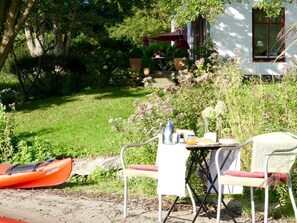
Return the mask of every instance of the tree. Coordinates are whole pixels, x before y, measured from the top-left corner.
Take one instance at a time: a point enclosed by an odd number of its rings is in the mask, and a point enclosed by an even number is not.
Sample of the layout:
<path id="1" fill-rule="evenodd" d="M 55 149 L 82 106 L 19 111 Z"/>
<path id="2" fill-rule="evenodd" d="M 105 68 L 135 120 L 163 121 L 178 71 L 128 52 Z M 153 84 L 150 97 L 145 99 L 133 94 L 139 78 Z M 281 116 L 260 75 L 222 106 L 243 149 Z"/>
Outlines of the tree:
<path id="1" fill-rule="evenodd" d="M 227 0 L 206 0 L 208 1 L 200 0 L 161 0 L 162 7 L 169 13 L 171 13 L 171 18 L 181 27 L 182 27 L 194 20 L 199 16 L 206 18 L 210 22 L 214 21 L 216 16 L 224 12 L 224 8 L 225 4 L 229 4 L 233 1 Z M 259 8 L 264 9 L 269 17 L 275 17 L 280 14 L 281 7 L 283 2 L 291 2 L 291 0 L 263 0 L 255 3 L 255 7 Z M 246 3 L 250 0 L 245 1 L 239 0 L 235 0 L 238 2 L 242 2 Z"/>
<path id="2" fill-rule="evenodd" d="M 134 7 L 132 11 L 134 15 L 125 18 L 122 22 L 117 24 L 109 29 L 110 38 L 111 37 L 118 39 L 124 38 L 131 41 L 136 44 L 141 44 L 141 40 L 144 34 L 151 36 L 159 34 L 166 31 L 170 30 L 170 25 L 171 21 L 168 19 L 169 15 L 162 10 L 157 2 L 153 2 L 150 6 L 147 6 L 143 8 L 138 8 Z"/>
<path id="3" fill-rule="evenodd" d="M 36 1 L 37 0 L 27 0 L 29 1 L 21 0 L 13 0 L 9 1 L 1 1 L 0 4 L 0 70 L 1 70 L 10 51 L 13 45 L 13 42 L 25 23 Z"/>
<path id="4" fill-rule="evenodd" d="M 60 55 L 67 54 L 71 37 L 71 35 L 75 21 L 78 7 L 79 3 L 78 0 L 73 0 L 61 1 L 56 0 L 52 1 L 41 1 L 37 3 L 35 9 L 31 14 L 30 18 L 27 20 L 25 28 L 25 34 L 28 48 L 31 56 L 40 56 L 44 54 L 46 50 L 52 49 L 55 55 Z"/>

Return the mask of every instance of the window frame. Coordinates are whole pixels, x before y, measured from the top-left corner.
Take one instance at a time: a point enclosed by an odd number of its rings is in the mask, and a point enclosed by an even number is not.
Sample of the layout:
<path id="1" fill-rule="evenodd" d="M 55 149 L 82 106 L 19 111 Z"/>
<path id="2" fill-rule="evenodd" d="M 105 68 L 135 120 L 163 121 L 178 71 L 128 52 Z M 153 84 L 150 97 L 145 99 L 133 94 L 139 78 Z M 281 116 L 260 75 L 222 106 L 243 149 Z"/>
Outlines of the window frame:
<path id="1" fill-rule="evenodd" d="M 267 25 L 267 29 L 268 29 L 266 38 L 269 48 L 269 42 L 270 44 L 269 38 L 270 40 L 270 34 L 269 29 L 271 24 L 281 24 L 282 27 L 281 32 L 284 32 L 285 22 L 285 8 L 282 8 L 281 11 L 281 21 L 279 22 L 275 22 L 270 20 L 258 22 L 255 22 L 255 17 L 257 12 L 263 12 L 263 10 L 262 9 L 254 8 L 252 10 L 252 53 L 253 61 L 256 62 L 272 62 L 270 61 L 279 62 L 284 62 L 286 61 L 286 57 L 284 54 L 281 58 L 277 59 L 274 57 L 269 57 L 269 54 L 267 57 L 263 58 L 256 57 L 255 53 L 256 49 L 255 30 L 255 25 L 260 24 L 261 24 Z M 284 52 L 285 50 L 285 42 L 282 38 L 281 43 L 281 51 Z"/>

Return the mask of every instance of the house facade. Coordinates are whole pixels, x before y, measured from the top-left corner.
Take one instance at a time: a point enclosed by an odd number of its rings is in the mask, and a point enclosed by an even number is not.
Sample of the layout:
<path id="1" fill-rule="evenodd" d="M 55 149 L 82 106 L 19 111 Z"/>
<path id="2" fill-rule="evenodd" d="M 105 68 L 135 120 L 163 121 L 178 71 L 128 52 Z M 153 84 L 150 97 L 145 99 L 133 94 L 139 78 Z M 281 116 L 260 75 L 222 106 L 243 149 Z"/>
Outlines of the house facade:
<path id="1" fill-rule="evenodd" d="M 244 74 L 249 75 L 280 75 L 282 71 L 287 65 L 291 64 L 295 57 L 297 60 L 297 45 L 292 45 L 283 55 L 282 52 L 296 39 L 289 38 L 284 41 L 278 38 L 284 31 L 288 27 L 297 23 L 297 3 L 288 4 L 284 4 L 280 16 L 274 19 L 270 19 L 266 17 L 266 13 L 262 10 L 253 8 L 255 2 L 251 1 L 248 3 L 241 3 L 233 2 L 225 7 L 225 12 L 217 17 L 215 23 L 209 25 L 203 18 L 199 18 L 187 26 L 187 39 L 192 49 L 203 44 L 208 35 L 215 44 L 216 49 L 221 56 L 229 58 L 239 58 L 239 64 Z"/>

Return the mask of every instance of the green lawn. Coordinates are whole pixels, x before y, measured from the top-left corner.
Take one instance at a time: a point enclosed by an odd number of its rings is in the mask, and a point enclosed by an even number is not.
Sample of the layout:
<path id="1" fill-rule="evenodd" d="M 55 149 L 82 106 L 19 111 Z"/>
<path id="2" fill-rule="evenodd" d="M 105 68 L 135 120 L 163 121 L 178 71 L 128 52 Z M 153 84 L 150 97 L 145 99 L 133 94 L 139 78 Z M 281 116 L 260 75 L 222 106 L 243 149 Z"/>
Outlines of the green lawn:
<path id="1" fill-rule="evenodd" d="M 36 136 L 62 148 L 70 148 L 73 154 L 80 156 L 91 155 L 111 155 L 119 153 L 121 141 L 118 134 L 112 131 L 111 127 L 108 123 L 109 119 L 119 117 L 126 118 L 134 112 L 133 102 L 138 98 L 145 99 L 147 92 L 141 88 L 115 88 L 88 92 L 83 94 L 66 97 L 62 97 L 36 101 L 25 104 L 17 107 L 15 119 L 16 126 L 15 135 L 20 139 L 32 140 Z"/>

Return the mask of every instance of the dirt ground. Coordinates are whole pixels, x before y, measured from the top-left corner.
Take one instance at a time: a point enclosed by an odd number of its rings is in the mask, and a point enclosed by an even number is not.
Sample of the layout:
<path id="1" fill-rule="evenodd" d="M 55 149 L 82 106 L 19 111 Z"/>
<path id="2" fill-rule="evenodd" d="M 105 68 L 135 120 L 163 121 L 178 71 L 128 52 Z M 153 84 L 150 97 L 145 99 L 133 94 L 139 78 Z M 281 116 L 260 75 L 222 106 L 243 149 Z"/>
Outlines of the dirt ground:
<path id="1" fill-rule="evenodd" d="M 0 195 L 1 199 L 0 204 L 0 216 L 8 217 L 24 221 L 30 223 L 48 223 L 59 222 L 64 223 L 68 222 L 75 223 L 108 223 L 112 222 L 127 223 L 137 222 L 146 223 L 157 222 L 157 199 L 149 199 L 131 198 L 129 204 L 129 215 L 125 220 L 123 217 L 123 200 L 122 196 L 102 195 L 93 195 L 74 192 L 69 193 L 62 189 L 36 189 L 32 190 L 0 190 Z M 190 219 L 193 217 L 190 206 L 186 206 L 178 211 L 173 214 Z M 210 219 L 203 215 L 198 217 L 197 222 L 201 222 L 210 223 L 215 222 L 215 217 L 212 212 L 212 218 Z M 190 222 L 182 220 L 171 219 L 167 222 Z M 165 201 L 164 209 L 168 209 L 169 205 Z M 167 211 L 163 211 L 163 217 L 166 215 Z M 227 219 L 225 222 L 229 222 L 231 219 Z"/>
<path id="2" fill-rule="evenodd" d="M 75 192 L 67 192 L 62 189 L 50 188 L 52 189 L 17 190 L 0 190 L 0 216 L 8 217 L 24 221 L 30 223 L 84 223 L 109 223 L 113 222 L 120 223 L 133 223 L 137 222 L 146 223 L 150 223 L 157 222 L 157 199 L 146 199 L 134 197 L 129 199 L 129 208 L 128 212 L 129 216 L 123 219 L 123 196 L 115 195 L 94 194 L 94 195 Z M 179 204 L 179 210 L 174 211 L 173 215 L 189 219 L 193 218 L 191 207 L 190 205 L 183 205 Z M 209 217 L 204 213 L 198 216 L 195 222 L 206 223 L 216 223 L 216 214 L 215 210 L 210 208 Z M 240 205 L 236 204 L 234 205 L 230 204 L 232 212 L 236 218 L 237 222 L 251 222 L 250 219 L 241 217 L 241 212 Z M 228 222 L 233 222 L 224 210 L 221 218 L 223 223 Z M 170 206 L 169 202 L 165 200 L 163 206 L 163 218 L 167 213 L 167 211 Z M 166 222 L 173 223 L 191 222 L 189 221 L 172 218 Z M 286 223 L 291 222 L 286 220 L 274 220 L 270 219 L 269 222 L 277 222 Z M 257 218 L 257 222 L 263 222 L 261 213 Z"/>
<path id="3" fill-rule="evenodd" d="M 134 223 L 138 222 L 145 223 L 152 223 L 157 222 L 157 198 L 147 199 L 129 196 L 128 209 L 128 217 L 123 219 L 123 196 L 119 195 L 110 195 L 94 193 L 71 192 L 67 191 L 61 187 L 56 188 L 15 190 L 10 189 L 0 190 L 0 216 L 3 216 L 20 220 L 30 223 L 112 223 Z M 73 173 L 78 174 L 83 170 L 85 175 L 87 169 L 90 173 L 97 165 L 111 161 L 104 159 L 98 159 L 85 162 L 75 162 Z M 177 210 L 173 211 L 173 215 L 191 220 L 193 217 L 191 205 L 185 205 L 179 204 Z M 250 219 L 242 217 L 241 212 L 241 206 L 239 202 L 230 201 L 228 206 L 230 206 L 233 214 L 238 222 L 251 222 Z M 196 221 L 202 223 L 216 223 L 216 212 L 214 208 L 209 207 L 209 217 L 204 213 L 200 214 Z M 164 199 L 163 204 L 163 219 L 166 215 L 171 205 L 169 200 Z M 232 220 L 226 212 L 222 211 L 221 223 L 232 222 Z M 175 223 L 192 222 L 173 218 L 167 221 L 169 223 Z M 270 220 L 268 221 L 274 223 L 278 222 L 287 223 L 290 221 L 278 220 Z M 261 213 L 257 218 L 257 222 L 263 222 Z"/>

